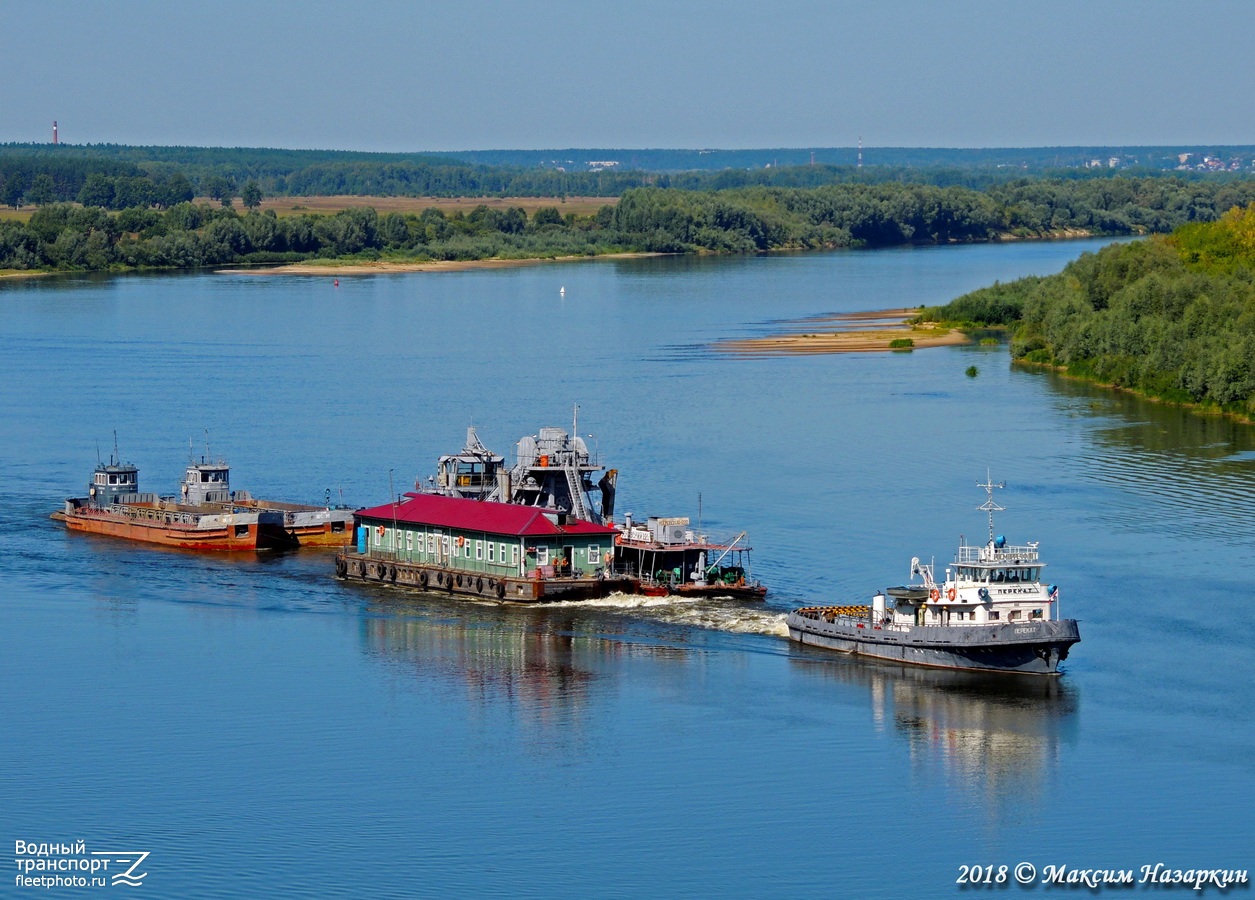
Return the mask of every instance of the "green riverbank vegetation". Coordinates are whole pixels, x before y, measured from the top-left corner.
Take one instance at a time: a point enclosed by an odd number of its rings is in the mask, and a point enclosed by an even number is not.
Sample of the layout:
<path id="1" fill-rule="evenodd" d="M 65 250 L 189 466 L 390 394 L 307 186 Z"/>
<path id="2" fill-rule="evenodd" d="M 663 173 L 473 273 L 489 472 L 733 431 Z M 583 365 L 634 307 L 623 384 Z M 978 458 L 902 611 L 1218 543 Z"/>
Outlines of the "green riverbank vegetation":
<path id="1" fill-rule="evenodd" d="M 1002 326 L 1012 330 L 1011 355 L 1016 361 L 1057 367 L 1070 375 L 1171 402 L 1192 404 L 1255 419 L 1255 203 L 1232 209 L 1215 222 L 1185 224 L 1170 235 L 1110 246 L 1078 258 L 1056 276 L 1026 278 L 977 290 L 941 307 L 926 309 L 919 319 L 975 326 Z"/>
<path id="2" fill-rule="evenodd" d="M 0 268 L 51 271 L 187 269 L 211 266 L 292 263 L 320 259 L 416 262 L 448 260 L 535 259 L 627 252 L 750 253 L 772 250 L 886 246 L 1093 234 L 1125 235 L 1165 231 L 1188 222 L 1212 220 L 1229 205 L 1255 203 L 1255 181 L 1182 182 L 1172 178 L 1112 179 L 1084 181 L 1028 181 L 987 190 L 892 183 L 831 185 L 817 188 L 745 188 L 716 191 L 634 188 L 590 215 L 564 214 L 555 207 L 540 207 L 529 216 L 523 209 L 479 207 L 450 214 L 430 207 L 418 215 L 356 207 L 331 215 L 274 216 L 273 212 L 186 201 L 187 185 L 170 175 L 166 198 L 112 212 L 105 203 L 52 203 L 36 209 L 26 221 L 0 221 Z M 103 185 L 104 174 L 92 173 L 83 184 Z"/>

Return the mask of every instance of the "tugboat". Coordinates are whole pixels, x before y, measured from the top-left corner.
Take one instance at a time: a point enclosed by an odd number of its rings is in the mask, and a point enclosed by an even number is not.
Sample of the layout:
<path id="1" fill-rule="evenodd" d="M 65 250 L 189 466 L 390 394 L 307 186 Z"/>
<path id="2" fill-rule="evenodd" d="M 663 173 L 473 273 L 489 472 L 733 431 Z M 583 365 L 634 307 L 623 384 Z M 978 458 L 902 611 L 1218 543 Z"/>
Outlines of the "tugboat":
<path id="1" fill-rule="evenodd" d="M 805 607 L 792 611 L 786 619 L 790 639 L 806 644 L 914 665 L 996 672 L 1054 674 L 1080 636 L 1077 620 L 1060 618 L 1058 587 L 1044 585 L 1037 542 L 1009 546 L 1003 536 L 994 536 L 993 513 L 1005 509 L 994 502 L 993 491 L 1006 485 L 988 480 L 977 486 L 986 490 L 988 499 L 978 510 L 988 512 L 989 538 L 984 546 L 970 546 L 961 541 L 954 563 L 945 570 L 944 581 L 936 581 L 932 565 L 912 559 L 910 583 L 873 596 L 871 605 Z"/>

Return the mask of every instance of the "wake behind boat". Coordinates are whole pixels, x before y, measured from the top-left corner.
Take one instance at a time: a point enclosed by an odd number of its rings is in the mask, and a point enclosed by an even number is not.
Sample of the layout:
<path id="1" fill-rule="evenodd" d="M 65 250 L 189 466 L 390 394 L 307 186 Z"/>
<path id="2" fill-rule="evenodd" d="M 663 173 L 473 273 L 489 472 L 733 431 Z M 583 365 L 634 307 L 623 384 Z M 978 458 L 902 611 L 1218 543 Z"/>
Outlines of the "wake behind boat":
<path id="1" fill-rule="evenodd" d="M 1014 546 L 994 534 L 993 513 L 1004 509 L 993 502 L 993 489 L 1006 486 L 988 481 L 978 486 L 987 490 L 988 500 L 979 509 L 989 514 L 989 541 L 981 547 L 961 543 L 953 564 L 945 569 L 944 581 L 936 581 L 932 565 L 912 559 L 911 583 L 875 594 L 870 605 L 806 607 L 791 612 L 786 619 L 790 639 L 805 644 L 916 665 L 986 671 L 1055 674 L 1072 645 L 1080 641 L 1078 623 L 1059 616 L 1058 587 L 1044 585 L 1037 542 Z"/>

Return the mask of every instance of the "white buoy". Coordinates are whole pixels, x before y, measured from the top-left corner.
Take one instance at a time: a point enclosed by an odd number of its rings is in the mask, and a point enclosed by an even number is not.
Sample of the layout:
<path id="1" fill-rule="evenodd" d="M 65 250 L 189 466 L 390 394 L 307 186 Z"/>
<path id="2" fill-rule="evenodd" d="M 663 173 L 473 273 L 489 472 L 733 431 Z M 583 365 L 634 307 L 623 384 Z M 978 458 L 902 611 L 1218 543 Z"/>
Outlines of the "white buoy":
<path id="1" fill-rule="evenodd" d="M 563 286 L 561 287 L 560 288 L 560 296 L 564 296 L 565 294 L 565 287 Z"/>

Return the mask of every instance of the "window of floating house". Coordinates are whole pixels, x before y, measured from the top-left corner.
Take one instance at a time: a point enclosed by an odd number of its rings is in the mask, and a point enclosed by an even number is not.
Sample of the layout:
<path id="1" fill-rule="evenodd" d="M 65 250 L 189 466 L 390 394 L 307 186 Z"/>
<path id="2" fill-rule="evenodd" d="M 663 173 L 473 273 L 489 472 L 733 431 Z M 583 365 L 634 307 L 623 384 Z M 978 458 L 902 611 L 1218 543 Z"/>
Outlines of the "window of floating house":
<path id="1" fill-rule="evenodd" d="M 511 565 L 517 566 L 518 562 L 519 548 L 516 544 L 511 547 Z"/>
<path id="2" fill-rule="evenodd" d="M 486 558 L 489 563 L 494 563 L 496 559 L 496 544 L 490 540 L 487 544 L 486 551 L 487 555 Z"/>
<path id="3" fill-rule="evenodd" d="M 481 562 L 484 558 L 484 549 L 483 545 L 484 543 L 482 539 L 475 539 L 475 559 Z"/>
<path id="4" fill-rule="evenodd" d="M 587 550 L 587 560 L 589 565 L 596 566 L 600 561 L 600 553 L 598 545 L 588 545 Z"/>

